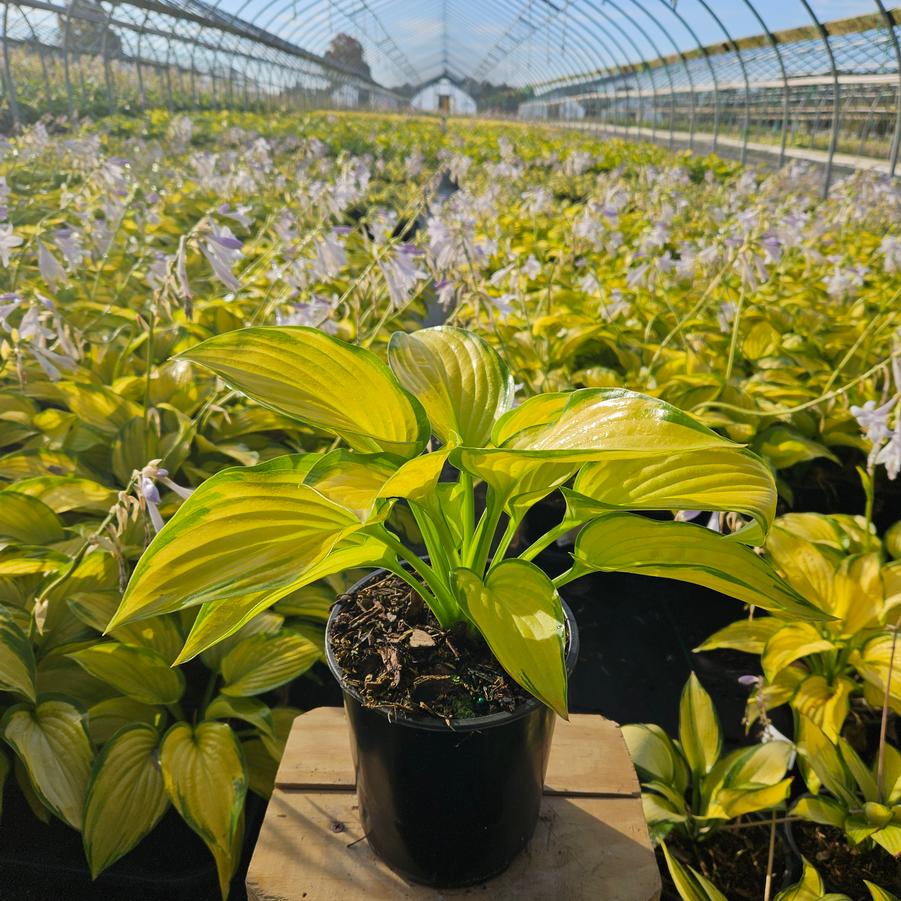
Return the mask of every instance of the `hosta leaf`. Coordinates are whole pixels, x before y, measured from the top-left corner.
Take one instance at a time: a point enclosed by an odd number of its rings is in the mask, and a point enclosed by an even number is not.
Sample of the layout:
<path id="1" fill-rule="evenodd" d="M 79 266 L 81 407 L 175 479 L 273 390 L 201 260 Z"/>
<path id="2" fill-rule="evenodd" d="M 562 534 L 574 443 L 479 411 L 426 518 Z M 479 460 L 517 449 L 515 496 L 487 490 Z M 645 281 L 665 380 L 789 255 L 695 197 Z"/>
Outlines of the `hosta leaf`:
<path id="1" fill-rule="evenodd" d="M 451 453 L 455 465 L 483 480 L 495 493 L 504 507 L 504 511 L 516 521 L 520 520 L 528 508 L 568 481 L 578 468 L 579 464 L 575 462 L 549 462 L 524 455 L 504 454 L 462 448 Z"/>
<path id="2" fill-rule="evenodd" d="M 165 658 L 148 648 L 121 644 L 117 642 L 101 642 L 68 655 L 86 671 L 96 678 L 112 686 L 130 698 L 149 705 L 160 705 L 173 704 L 180 699 L 185 689 L 184 675 L 178 670 L 172 668 Z"/>
<path id="3" fill-rule="evenodd" d="M 549 403 L 541 396 L 527 400 L 520 407 L 501 418 L 494 430 L 494 442 L 503 446 L 496 453 L 513 450 L 550 460 L 590 461 L 597 459 L 626 459 L 659 455 L 669 457 L 674 453 L 736 446 L 678 409 L 658 399 L 623 389 L 582 389 L 566 394 L 563 408 L 555 411 L 553 400 Z M 529 414 L 534 406 L 540 414 L 529 421 Z M 512 428 L 523 426 L 511 434 Z"/>
<path id="4" fill-rule="evenodd" d="M 391 337 L 388 350 L 389 365 L 400 383 L 418 399 L 426 411 L 434 433 L 446 444 L 458 441 L 465 445 L 477 447 L 487 444 L 495 421 L 510 408 L 513 398 L 513 380 L 506 365 L 494 349 L 478 336 L 458 328 L 441 326 L 419 330 L 411 334 L 396 331 Z"/>
<path id="5" fill-rule="evenodd" d="M 212 369 L 228 383 L 257 401 L 279 412 L 341 436 L 355 450 L 366 452 L 386 451 L 407 459 L 421 452 L 429 436 L 429 425 L 422 407 L 398 383 L 387 367 L 372 353 L 329 336 L 312 327 L 266 327 L 235 330 L 213 337 L 184 353 L 183 357 Z"/>
<path id="6" fill-rule="evenodd" d="M 359 567 L 382 567 L 389 559 L 389 550 L 380 542 L 373 538 L 360 535 L 351 535 L 336 545 L 326 558 L 306 571 L 302 577 L 277 591 L 264 591 L 216 602 L 205 603 L 198 614 L 187 640 L 175 663 L 183 663 L 235 633 L 258 614 L 298 589 L 334 573 Z"/>
<path id="7" fill-rule="evenodd" d="M 849 808 L 859 807 L 855 781 L 845 765 L 836 747 L 821 728 L 808 717 L 800 714 L 798 721 L 800 732 L 797 743 L 799 753 L 812 770 L 821 784 L 833 795 Z"/>
<path id="8" fill-rule="evenodd" d="M 731 789 L 745 788 L 757 785 L 774 785 L 784 778 L 794 759 L 794 750 L 791 742 L 778 740 L 760 744 L 739 752 L 724 778 L 724 785 Z"/>
<path id="9" fill-rule="evenodd" d="M 15 692 L 32 701 L 36 700 L 36 666 L 33 648 L 28 637 L 5 608 L 0 607 L 0 690 Z"/>
<path id="10" fill-rule="evenodd" d="M 892 823 L 872 833 L 871 838 L 893 857 L 897 858 L 901 853 L 901 825 L 897 825 Z"/>
<path id="11" fill-rule="evenodd" d="M 471 570 L 459 569 L 454 572 L 454 582 L 459 600 L 467 614 L 482 634 L 497 659 L 513 679 L 564 718 L 568 717 L 567 696 L 567 679 L 564 661 L 564 616 L 559 596 L 549 578 L 533 564 L 523 560 L 511 559 L 502 562 L 492 568 L 484 582 Z"/>
<path id="12" fill-rule="evenodd" d="M 728 818 L 733 818 L 751 813 L 772 810 L 785 802 L 788 798 L 791 790 L 792 778 L 788 777 L 772 785 L 766 785 L 756 788 L 748 788 L 736 789 L 723 788 L 716 794 L 716 802 L 722 809 Z"/>
<path id="13" fill-rule="evenodd" d="M 838 459 L 823 445 L 805 437 L 790 427 L 783 425 L 777 425 L 769 428 L 757 436 L 754 443 L 755 451 L 770 461 L 776 469 L 784 469 L 801 462 L 823 457 L 838 464 Z"/>
<path id="14" fill-rule="evenodd" d="M 821 901 L 824 897 L 824 889 L 822 880 L 817 871 L 806 859 L 802 858 L 803 869 L 801 881 L 780 892 L 776 897 L 775 901 Z"/>
<path id="15" fill-rule="evenodd" d="M 87 709 L 88 722 L 87 727 L 92 740 L 96 746 L 104 744 L 123 727 L 136 723 L 143 723 L 156 727 L 160 726 L 165 715 L 161 709 L 126 697 L 115 697 L 100 701 Z"/>
<path id="16" fill-rule="evenodd" d="M 337 449 L 321 456 L 313 465 L 303 481 L 332 501 L 352 511 L 362 521 L 368 521 L 373 508 L 385 484 L 398 469 L 385 454 L 372 455 L 355 453 L 342 449 Z"/>
<path id="17" fill-rule="evenodd" d="M 872 901 L 899 901 L 896 895 L 895 895 L 883 888 L 865 879 L 864 882 L 871 896 Z"/>
<path id="18" fill-rule="evenodd" d="M 209 720 L 222 719 L 238 719 L 248 723 L 267 735 L 272 735 L 274 729 L 271 709 L 264 703 L 254 698 L 244 697 L 230 697 L 221 693 L 209 703 L 204 713 L 204 718 Z"/>
<path id="19" fill-rule="evenodd" d="M 791 701 L 792 708 L 809 718 L 821 728 L 831 740 L 837 739 L 850 709 L 850 699 L 857 686 L 853 680 L 843 677 L 837 677 L 831 683 L 819 674 L 811 674 L 798 687 Z"/>
<path id="20" fill-rule="evenodd" d="M 63 698 L 47 697 L 35 707 L 23 704 L 11 707 L 0 722 L 0 732 L 25 766 L 32 784 L 40 799 L 52 812 L 69 825 L 78 830 L 82 828 L 84 800 L 93 754 L 86 729 L 84 712 Z"/>
<path id="21" fill-rule="evenodd" d="M 250 739 L 242 742 L 241 746 L 246 766 L 248 778 L 248 788 L 256 794 L 268 800 L 273 791 L 279 763 L 268 751 L 260 739 Z"/>
<path id="22" fill-rule="evenodd" d="M 762 653 L 769 638 L 783 626 L 784 622 L 781 618 L 769 616 L 756 616 L 752 619 L 743 619 L 730 624 L 719 630 L 703 642 L 695 651 L 700 652 L 721 649 L 732 649 L 758 655 Z"/>
<path id="23" fill-rule="evenodd" d="M 247 778 L 239 744 L 231 729 L 223 723 L 204 721 L 194 727 L 184 722 L 174 724 L 164 737 L 160 754 L 160 762 L 167 795 L 184 820 L 205 842 L 215 857 L 223 900 L 227 897 L 230 880 L 239 859 L 234 847 L 239 833 L 247 785 Z"/>
<path id="24" fill-rule="evenodd" d="M 809 601 L 824 610 L 831 611 L 833 584 L 835 573 L 835 568 L 827 555 L 828 550 L 793 534 L 777 523 L 768 535 L 766 549 L 775 566 L 795 589 Z"/>
<path id="25" fill-rule="evenodd" d="M 688 771 L 684 758 L 670 738 L 661 727 L 651 724 L 634 724 L 622 726 L 622 733 L 634 765 L 641 774 L 643 779 L 650 779 L 668 786 L 674 786 L 680 793 L 684 791 L 688 783 Z"/>
<path id="26" fill-rule="evenodd" d="M 123 623 L 212 601 L 283 588 L 296 581 L 303 571 L 323 558 L 339 539 L 362 527 L 356 515 L 299 481 L 310 470 L 308 455 L 295 455 L 247 469 L 226 469 L 206 481 L 183 503 L 176 514 L 155 537 L 137 565 L 110 629 Z"/>
<path id="27" fill-rule="evenodd" d="M 144 647 L 156 652 L 169 664 L 173 663 L 180 651 L 184 641 L 184 637 L 173 616 L 156 616 L 118 627 L 111 632 L 111 637 L 123 644 Z"/>
<path id="28" fill-rule="evenodd" d="M 66 536 L 62 523 L 57 515 L 49 506 L 39 499 L 30 495 L 8 490 L 0 491 L 0 539 L 10 539 L 26 545 L 44 545 L 62 541 Z"/>
<path id="29" fill-rule="evenodd" d="M 683 901 L 729 901 L 726 897 L 702 875 L 692 868 L 679 862 L 669 850 L 665 843 L 661 841 L 661 845 L 670 875 L 677 890 Z"/>
<path id="30" fill-rule="evenodd" d="M 764 673 L 769 680 L 773 680 L 779 671 L 803 657 L 834 650 L 835 646 L 833 642 L 826 638 L 810 623 L 800 622 L 785 624 L 769 638 L 762 655 L 761 662 Z"/>
<path id="31" fill-rule="evenodd" d="M 303 712 L 299 709 L 291 707 L 276 707 L 271 710 L 273 726 L 273 731 L 271 735 L 264 732 L 260 732 L 260 739 L 264 746 L 275 761 L 280 761 L 285 749 L 286 744 L 294 722 Z"/>
<path id="32" fill-rule="evenodd" d="M 159 822 L 169 805 L 158 761 L 159 734 L 153 726 L 137 723 L 120 730 L 106 745 L 95 760 L 86 793 L 84 814 L 83 837 L 85 852 L 93 879 L 132 848 Z"/>
<path id="33" fill-rule="evenodd" d="M 81 421 L 100 431 L 115 435 L 129 420 L 142 416 L 142 411 L 140 407 L 108 388 L 101 385 L 88 383 L 59 382 L 56 386 L 61 393 L 68 408 Z"/>
<path id="34" fill-rule="evenodd" d="M 71 564 L 71 558 L 65 554 L 48 548 L 37 546 L 14 546 L 4 548 L 0 547 L 0 576 L 18 576 L 57 572 Z"/>
<path id="35" fill-rule="evenodd" d="M 693 672 L 682 690 L 679 711 L 679 742 L 688 764 L 696 778 L 706 775 L 718 760 L 722 746 L 722 736 L 718 719 L 710 696 L 703 688 Z"/>
<path id="36" fill-rule="evenodd" d="M 735 449 L 699 451 L 675 455 L 662 459 L 640 459 L 618 461 L 610 465 L 603 462 L 584 465 L 577 476 L 572 489 L 599 504 L 598 513 L 606 509 L 732 511 L 754 517 L 765 531 L 772 521 L 776 506 L 776 487 L 769 470 L 758 458 L 746 451 Z"/>
<path id="37" fill-rule="evenodd" d="M 262 693 L 294 679 L 310 668 L 319 659 L 319 651 L 315 644 L 295 633 L 283 631 L 274 635 L 258 634 L 242 640 L 223 657 L 221 665 L 221 672 L 224 682 L 222 694 L 235 697 L 244 697 Z"/>
<path id="38" fill-rule="evenodd" d="M 665 577 L 696 583 L 766 609 L 785 611 L 800 619 L 818 620 L 826 617 L 780 579 L 774 571 L 750 549 L 736 542 L 732 542 L 706 528 L 688 523 L 660 522 L 629 514 L 608 514 L 587 525 L 577 538 L 573 576 L 595 571 L 625 571 L 644 575 Z"/>
<path id="39" fill-rule="evenodd" d="M 846 812 L 844 808 L 835 800 L 827 797 L 803 796 L 792 806 L 791 814 L 815 823 L 832 826 L 843 829 Z"/>

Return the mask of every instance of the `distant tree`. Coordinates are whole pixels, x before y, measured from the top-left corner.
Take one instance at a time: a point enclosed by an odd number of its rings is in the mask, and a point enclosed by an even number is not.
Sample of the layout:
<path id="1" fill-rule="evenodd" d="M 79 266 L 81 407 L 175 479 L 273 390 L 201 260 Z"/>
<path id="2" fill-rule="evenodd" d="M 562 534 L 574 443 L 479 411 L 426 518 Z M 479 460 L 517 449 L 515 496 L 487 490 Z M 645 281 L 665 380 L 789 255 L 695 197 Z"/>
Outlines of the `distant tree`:
<path id="1" fill-rule="evenodd" d="M 108 20 L 107 12 L 100 3 L 93 0 L 70 0 L 69 6 L 70 12 L 68 16 L 58 16 L 60 35 L 65 39 L 68 30 L 68 46 L 77 52 L 97 54 L 104 54 L 109 57 L 116 57 L 122 54 L 122 41 L 118 34 L 106 24 Z"/>
<path id="2" fill-rule="evenodd" d="M 339 33 L 332 40 L 323 58 L 345 69 L 360 75 L 371 80 L 371 68 L 365 60 L 363 45 L 352 36 L 345 33 Z"/>

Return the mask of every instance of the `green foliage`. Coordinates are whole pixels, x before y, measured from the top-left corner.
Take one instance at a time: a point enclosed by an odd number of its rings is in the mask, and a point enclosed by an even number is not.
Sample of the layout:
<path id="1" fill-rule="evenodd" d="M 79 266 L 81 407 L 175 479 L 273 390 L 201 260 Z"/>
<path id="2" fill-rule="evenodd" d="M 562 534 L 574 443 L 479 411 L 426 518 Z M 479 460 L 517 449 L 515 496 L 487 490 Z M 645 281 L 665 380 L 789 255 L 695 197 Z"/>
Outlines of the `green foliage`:
<path id="1" fill-rule="evenodd" d="M 653 838 L 663 843 L 668 836 L 678 835 L 690 842 L 704 842 L 730 821 L 742 816 L 780 809 L 788 799 L 792 778 L 789 774 L 793 756 L 792 745 L 786 741 L 772 741 L 723 753 L 721 727 L 710 698 L 693 673 L 681 693 L 678 740 L 669 737 L 660 727 L 650 724 L 625 725 L 622 732 L 642 783 L 642 801 Z M 691 872 L 672 866 L 677 863 L 667 850 L 666 855 L 674 881 L 684 881 L 688 897 L 702 897 Z"/>
<path id="2" fill-rule="evenodd" d="M 763 677 L 748 702 L 747 722 L 752 723 L 762 714 L 787 702 L 797 714 L 811 718 L 832 740 L 838 739 L 847 718 L 853 697 L 861 697 L 874 708 L 881 708 L 887 684 L 890 680 L 889 703 L 894 711 L 901 711 L 901 671 L 893 666 L 889 680 L 892 635 L 901 602 L 901 567 L 897 561 L 885 562 L 880 541 L 864 530 L 862 517 L 789 514 L 777 519 L 767 538 L 766 551 L 775 568 L 802 597 L 832 619 L 806 622 L 781 610 L 736 621 L 711 636 L 697 649 L 701 651 L 729 648 L 760 656 Z"/>
<path id="3" fill-rule="evenodd" d="M 810 821 L 842 829 L 852 844 L 878 845 L 894 857 L 901 855 L 901 754 L 889 744 L 882 745 L 872 766 L 868 767 L 846 740 L 840 737 L 834 742 L 810 719 L 801 716 L 798 749 L 806 765 L 802 771 L 810 793 L 797 800 L 792 809 L 792 814 Z"/>
<path id="4" fill-rule="evenodd" d="M 603 461 L 614 471 L 619 461 L 653 458 L 678 462 L 688 453 L 695 466 L 703 469 L 708 451 L 721 466 L 695 497 L 690 486 L 673 488 L 692 505 L 702 504 L 713 483 L 757 491 L 763 467 L 747 469 L 747 454 L 661 400 L 613 388 L 536 396 L 514 410 L 506 365 L 480 337 L 455 328 L 437 327 L 391 337 L 388 369 L 370 352 L 308 328 L 248 328 L 212 338 L 186 354 L 274 410 L 345 439 L 353 450 L 280 457 L 258 467 L 229 469 L 204 482 L 155 537 L 136 568 L 110 628 L 202 604 L 224 624 L 223 634 L 243 623 L 249 605 L 258 613 L 319 575 L 330 559 L 363 537 L 383 546 L 377 561 L 412 585 L 444 626 L 466 620 L 478 630 L 512 678 L 563 716 L 567 716 L 563 612 L 556 588 L 592 569 L 627 569 L 711 584 L 737 597 L 815 619 L 823 616 L 739 542 L 686 523 L 655 523 L 624 513 L 592 512 L 577 545 L 574 567 L 552 582 L 527 559 L 504 560 L 519 519 L 535 501 L 558 487 L 560 476 Z M 416 559 L 386 523 L 392 506 L 406 500 L 428 551 L 429 563 Z M 478 522 L 474 517 L 474 481 L 481 476 L 487 483 L 486 507 Z M 448 461 L 457 469 L 455 495 L 442 490 L 437 478 Z M 673 567 L 632 564 L 631 543 Z M 430 433 L 443 439 L 443 447 L 418 456 Z M 241 694 L 225 672 L 235 648 L 222 661 L 227 693 Z M 755 508 L 764 528 L 769 525 L 772 503 Z M 371 397 L 360 391 L 360 379 L 372 382 Z M 612 532 L 621 536 L 626 550 L 608 540 Z"/>

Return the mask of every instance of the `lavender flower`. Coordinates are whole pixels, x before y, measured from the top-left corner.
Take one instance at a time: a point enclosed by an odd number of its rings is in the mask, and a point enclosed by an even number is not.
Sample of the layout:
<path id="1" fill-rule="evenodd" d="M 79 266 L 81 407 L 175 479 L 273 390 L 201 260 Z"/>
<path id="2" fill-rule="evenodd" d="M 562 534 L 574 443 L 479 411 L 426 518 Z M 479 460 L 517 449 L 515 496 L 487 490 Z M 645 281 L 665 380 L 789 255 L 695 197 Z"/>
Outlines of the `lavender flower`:
<path id="1" fill-rule="evenodd" d="M 0 225 L 0 260 L 5 268 L 8 268 L 10 261 L 10 252 L 23 244 L 23 239 L 19 236 L 14 234 L 11 225 Z"/>

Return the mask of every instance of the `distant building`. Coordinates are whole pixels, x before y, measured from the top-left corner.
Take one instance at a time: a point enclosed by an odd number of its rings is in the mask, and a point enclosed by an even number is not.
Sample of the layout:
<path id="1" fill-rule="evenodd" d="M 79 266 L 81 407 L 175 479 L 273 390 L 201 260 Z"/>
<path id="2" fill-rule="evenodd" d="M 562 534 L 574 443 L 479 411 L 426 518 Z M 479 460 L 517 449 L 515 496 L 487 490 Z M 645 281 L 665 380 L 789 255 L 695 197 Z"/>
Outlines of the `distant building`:
<path id="1" fill-rule="evenodd" d="M 438 112 L 453 115 L 471 115 L 477 113 L 477 104 L 471 96 L 457 86 L 447 77 L 443 77 L 438 80 L 421 88 L 411 99 L 410 104 L 413 109 L 429 112 Z"/>
<path id="2" fill-rule="evenodd" d="M 585 107 L 577 101 L 569 98 L 553 99 L 554 100 L 540 99 L 528 101 L 519 105 L 518 112 L 519 117 L 524 119 L 563 120 L 584 119 L 586 115 Z"/>
<path id="3" fill-rule="evenodd" d="M 332 101 L 336 106 L 346 108 L 355 108 L 361 105 L 361 94 L 360 90 L 357 86 L 345 83 L 340 85 L 333 90 L 331 94 Z"/>

